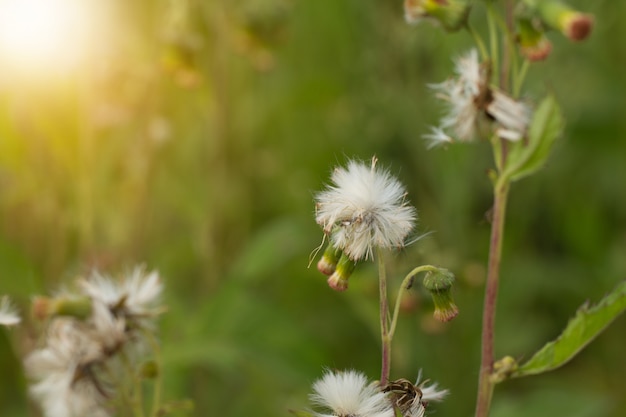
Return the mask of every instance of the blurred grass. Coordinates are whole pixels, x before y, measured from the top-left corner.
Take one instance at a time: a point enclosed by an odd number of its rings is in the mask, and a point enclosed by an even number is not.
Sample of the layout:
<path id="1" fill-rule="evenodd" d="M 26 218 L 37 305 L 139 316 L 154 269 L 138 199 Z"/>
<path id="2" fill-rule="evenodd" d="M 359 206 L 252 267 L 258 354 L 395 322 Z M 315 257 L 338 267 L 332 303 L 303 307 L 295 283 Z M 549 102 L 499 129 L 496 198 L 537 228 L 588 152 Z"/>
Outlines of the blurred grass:
<path id="1" fill-rule="evenodd" d="M 375 379 L 379 369 L 378 336 L 371 320 L 376 314 L 374 268 L 363 265 L 346 295 L 331 292 L 314 269 L 306 269 L 309 255 L 322 238 L 313 220 L 312 194 L 326 182 L 331 167 L 351 157 L 367 159 L 374 154 L 407 184 L 411 201 L 420 212 L 420 230 L 436 232 L 394 257 L 391 274 L 395 286 L 409 268 L 420 263 L 437 263 L 453 269 L 459 278 L 456 296 L 462 314 L 446 327 L 430 321 L 428 300 L 415 293 L 418 308 L 402 316 L 394 349 L 392 376 L 415 378 L 419 369 L 453 392 L 437 410 L 440 415 L 471 415 L 477 378 L 483 276 L 489 229 L 485 216 L 492 202 L 486 171 L 491 165 L 489 148 L 482 144 L 427 151 L 420 136 L 436 121 L 441 109 L 424 84 L 441 81 L 451 73 L 451 59 L 471 44 L 463 34 L 448 35 L 428 24 L 410 28 L 402 20 L 401 2 L 242 0 L 232 1 L 116 4 L 120 20 L 107 51 L 94 51 L 94 59 L 80 76 L 49 85 L 1 82 L 0 105 L 0 294 L 9 293 L 25 308 L 31 294 L 50 290 L 92 267 L 118 272 L 138 262 L 160 270 L 166 282 L 168 311 L 161 321 L 168 399 L 191 398 L 196 404 L 194 415 L 287 415 L 287 409 L 306 407 L 310 383 L 326 368 L 356 367 Z M 596 27 L 589 41 L 574 45 L 551 33 L 555 51 L 548 61 L 530 69 L 528 97 L 536 102 L 546 87 L 557 95 L 568 121 L 565 134 L 545 170 L 513 186 L 506 230 L 502 286 L 497 325 L 497 356 L 526 357 L 556 335 L 583 300 L 596 300 L 626 276 L 626 131 L 625 28 L 626 4 L 606 1 L 578 3 L 596 15 Z M 568 366 L 548 375 L 506 383 L 497 387 L 493 416 L 623 416 L 626 412 L 623 384 L 626 321 L 622 318 Z M 4 331 L 0 336 L 0 416 L 23 416 L 29 409 L 19 363 Z M 171 25 L 171 15 L 184 16 Z"/>

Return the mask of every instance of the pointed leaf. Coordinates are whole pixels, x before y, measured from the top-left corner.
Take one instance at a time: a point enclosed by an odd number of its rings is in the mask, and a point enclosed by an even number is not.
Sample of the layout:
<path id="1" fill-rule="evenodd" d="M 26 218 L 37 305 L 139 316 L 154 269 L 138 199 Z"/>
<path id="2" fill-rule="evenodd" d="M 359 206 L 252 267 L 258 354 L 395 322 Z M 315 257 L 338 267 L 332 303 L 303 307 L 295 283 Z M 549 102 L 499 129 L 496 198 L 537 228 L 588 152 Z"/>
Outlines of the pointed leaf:
<path id="1" fill-rule="evenodd" d="M 555 141 L 561 133 L 564 123 L 564 121 L 558 104 L 553 96 L 549 94 L 540 104 L 534 112 L 532 121 L 529 129 L 527 142 L 520 141 L 513 144 L 510 149 L 503 175 L 507 177 L 513 182 L 533 173 L 542 167 L 549 155 Z"/>
<path id="2" fill-rule="evenodd" d="M 568 362 L 596 337 L 616 318 L 626 310 L 626 280 L 601 300 L 597 305 L 590 307 L 586 304 L 579 308 L 575 317 L 571 319 L 564 331 L 557 339 L 547 344 L 516 370 L 511 376 L 519 377 L 546 372 L 557 368 Z"/>

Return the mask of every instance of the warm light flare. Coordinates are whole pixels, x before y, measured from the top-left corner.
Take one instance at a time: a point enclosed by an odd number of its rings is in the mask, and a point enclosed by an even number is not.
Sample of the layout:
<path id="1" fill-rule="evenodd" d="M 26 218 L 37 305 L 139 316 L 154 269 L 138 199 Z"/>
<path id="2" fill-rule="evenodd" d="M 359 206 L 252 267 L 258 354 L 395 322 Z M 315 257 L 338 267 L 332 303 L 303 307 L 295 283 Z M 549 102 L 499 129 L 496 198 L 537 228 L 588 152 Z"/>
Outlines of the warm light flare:
<path id="1" fill-rule="evenodd" d="M 43 70 L 43 71 L 68 69 L 74 67 L 79 61 L 85 57 L 92 33 L 89 12 L 85 7 L 89 2 L 78 0 L 0 0 L 0 57 L 3 67 L 12 67 L 21 71 Z"/>

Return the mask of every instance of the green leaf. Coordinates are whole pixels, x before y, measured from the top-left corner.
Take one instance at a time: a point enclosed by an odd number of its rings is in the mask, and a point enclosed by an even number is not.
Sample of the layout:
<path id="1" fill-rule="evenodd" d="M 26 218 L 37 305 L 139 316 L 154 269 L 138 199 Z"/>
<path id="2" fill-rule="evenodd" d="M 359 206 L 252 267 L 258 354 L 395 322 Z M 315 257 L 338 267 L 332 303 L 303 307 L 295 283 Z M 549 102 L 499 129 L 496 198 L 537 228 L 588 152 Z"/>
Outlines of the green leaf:
<path id="1" fill-rule="evenodd" d="M 600 301 L 597 305 L 590 307 L 586 304 L 579 308 L 575 317 L 571 319 L 564 331 L 557 339 L 547 344 L 522 365 L 513 373 L 511 377 L 519 377 L 543 373 L 557 368 L 568 362 L 596 337 L 616 318 L 626 310 L 626 280 Z"/>
<path id="2" fill-rule="evenodd" d="M 556 140 L 560 134 L 564 125 L 564 121 L 558 104 L 553 96 L 549 94 L 540 104 L 535 111 L 533 117 L 529 130 L 527 141 L 520 141 L 515 143 L 511 146 L 506 165 L 504 169 L 503 176 L 507 177 L 512 181 L 516 181 L 537 171 L 544 165 Z"/>

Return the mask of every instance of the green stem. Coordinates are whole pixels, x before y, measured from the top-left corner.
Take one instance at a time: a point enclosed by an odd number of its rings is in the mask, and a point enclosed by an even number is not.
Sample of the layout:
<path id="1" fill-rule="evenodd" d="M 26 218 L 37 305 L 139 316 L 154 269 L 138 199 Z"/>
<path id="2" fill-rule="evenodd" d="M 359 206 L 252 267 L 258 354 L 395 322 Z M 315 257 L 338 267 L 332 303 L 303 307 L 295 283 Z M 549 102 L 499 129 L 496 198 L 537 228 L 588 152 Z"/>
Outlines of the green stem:
<path id="1" fill-rule="evenodd" d="M 490 1 L 486 5 L 487 9 L 487 16 L 489 35 L 490 47 L 492 70 L 493 70 L 492 74 L 499 74 L 499 57 L 498 42 L 496 26 L 496 14 Z"/>
<path id="2" fill-rule="evenodd" d="M 521 68 L 520 68 L 514 83 L 513 97 L 516 98 L 519 96 L 522 86 L 528 71 L 531 62 L 527 59 L 525 59 L 522 64 Z"/>
<path id="3" fill-rule="evenodd" d="M 468 32 L 472 37 L 474 40 L 480 51 L 482 60 L 487 60 L 489 57 L 486 47 L 483 40 L 473 27 L 472 28 L 468 22 L 465 26 L 465 27 Z"/>
<path id="4" fill-rule="evenodd" d="M 403 280 L 401 285 L 398 291 L 398 294 L 395 303 L 393 316 L 390 327 L 389 332 L 389 338 L 391 343 L 394 336 L 402 298 L 405 292 L 412 287 L 414 277 L 421 272 L 430 271 L 434 271 L 438 269 L 438 268 L 431 265 L 423 265 L 413 269 Z"/>
<path id="5" fill-rule="evenodd" d="M 387 295 L 387 284 L 386 271 L 382 251 L 377 249 L 378 266 L 379 274 L 380 320 L 382 349 L 381 370 L 381 375 L 380 382 L 381 386 L 386 385 L 389 379 L 391 356 L 391 338 L 389 332 L 389 315 Z"/>
<path id="6" fill-rule="evenodd" d="M 487 279 L 485 292 L 482 327 L 481 356 L 481 362 L 479 374 L 479 384 L 475 417 L 488 417 L 494 385 L 489 379 L 493 371 L 494 355 L 494 334 L 496 307 L 503 236 L 504 230 L 504 223 L 509 186 L 508 179 L 500 177 L 496 183 L 494 189 L 494 201 Z"/>
<path id="7" fill-rule="evenodd" d="M 161 398 L 162 382 L 163 377 L 162 368 L 161 356 L 160 351 L 160 347 L 157 341 L 152 333 L 148 331 L 145 331 L 146 337 L 152 349 L 154 355 L 154 359 L 157 365 L 157 374 L 154 380 L 154 388 L 152 400 L 152 407 L 150 415 L 151 417 L 155 417 L 159 416 Z"/>

